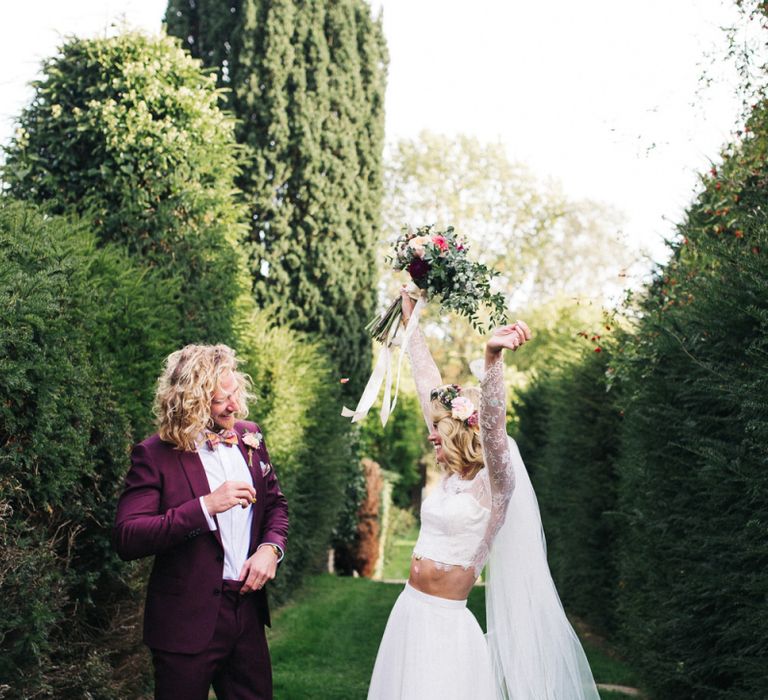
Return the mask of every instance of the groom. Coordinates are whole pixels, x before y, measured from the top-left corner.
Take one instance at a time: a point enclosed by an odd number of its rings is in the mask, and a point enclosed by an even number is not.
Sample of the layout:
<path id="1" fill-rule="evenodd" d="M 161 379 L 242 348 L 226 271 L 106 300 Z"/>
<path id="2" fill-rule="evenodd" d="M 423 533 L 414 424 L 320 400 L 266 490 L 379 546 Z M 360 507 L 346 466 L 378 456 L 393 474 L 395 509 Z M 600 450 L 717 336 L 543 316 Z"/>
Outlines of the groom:
<path id="1" fill-rule="evenodd" d="M 207 700 L 211 684 L 220 700 L 260 700 L 272 698 L 271 668 L 264 627 L 270 624 L 265 584 L 275 577 L 278 562 L 283 559 L 288 527 L 287 506 L 257 424 L 235 419 L 246 416 L 249 378 L 237 371 L 236 355 L 227 345 L 191 345 L 169 355 L 154 398 L 158 432 L 133 448 L 131 465 L 118 506 L 114 534 L 115 550 L 125 560 L 155 556 L 146 598 L 144 640 L 151 650 L 155 672 L 155 698 L 162 700 Z"/>

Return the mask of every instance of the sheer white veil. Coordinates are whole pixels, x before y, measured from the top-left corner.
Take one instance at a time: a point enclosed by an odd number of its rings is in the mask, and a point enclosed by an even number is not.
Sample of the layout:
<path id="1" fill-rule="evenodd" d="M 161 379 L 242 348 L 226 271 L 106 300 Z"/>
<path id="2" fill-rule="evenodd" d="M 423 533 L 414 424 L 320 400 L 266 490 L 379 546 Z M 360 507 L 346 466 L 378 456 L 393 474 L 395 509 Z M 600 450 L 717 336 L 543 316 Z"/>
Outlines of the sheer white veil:
<path id="1" fill-rule="evenodd" d="M 599 700 L 599 695 L 583 649 L 564 612 L 547 563 L 546 546 L 537 500 L 529 477 L 515 442 L 508 438 L 515 477 L 515 488 L 509 504 L 505 520 L 493 543 L 488 563 L 486 591 L 487 637 L 496 680 L 498 700 Z"/>

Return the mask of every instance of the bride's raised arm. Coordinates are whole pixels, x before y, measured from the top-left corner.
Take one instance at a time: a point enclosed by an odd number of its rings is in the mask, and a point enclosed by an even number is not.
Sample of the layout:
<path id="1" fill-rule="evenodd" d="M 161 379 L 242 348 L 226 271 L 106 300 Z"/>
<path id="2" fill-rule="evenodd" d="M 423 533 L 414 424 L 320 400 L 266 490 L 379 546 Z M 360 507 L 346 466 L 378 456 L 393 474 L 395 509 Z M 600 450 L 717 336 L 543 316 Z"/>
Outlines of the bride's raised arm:
<path id="1" fill-rule="evenodd" d="M 517 323 L 497 329 L 486 344 L 485 370 L 481 385 L 481 397 L 479 413 L 479 420 L 485 467 L 488 473 L 491 492 L 491 515 L 483 542 L 472 562 L 478 576 L 487 558 L 494 539 L 505 518 L 508 505 L 515 487 L 515 478 L 506 430 L 506 394 L 503 376 L 503 349 L 514 350 L 531 338 L 531 333 L 525 323 Z"/>
<path id="2" fill-rule="evenodd" d="M 442 379 L 438 368 L 432 357 L 421 330 L 418 326 L 414 331 L 407 348 L 407 352 L 410 362 L 418 396 L 424 418 L 429 432 L 433 429 L 431 416 L 430 401 L 430 395 L 432 390 L 442 385 Z M 414 307 L 414 302 L 405 291 L 401 291 L 403 310 L 403 322 L 407 325 Z"/>

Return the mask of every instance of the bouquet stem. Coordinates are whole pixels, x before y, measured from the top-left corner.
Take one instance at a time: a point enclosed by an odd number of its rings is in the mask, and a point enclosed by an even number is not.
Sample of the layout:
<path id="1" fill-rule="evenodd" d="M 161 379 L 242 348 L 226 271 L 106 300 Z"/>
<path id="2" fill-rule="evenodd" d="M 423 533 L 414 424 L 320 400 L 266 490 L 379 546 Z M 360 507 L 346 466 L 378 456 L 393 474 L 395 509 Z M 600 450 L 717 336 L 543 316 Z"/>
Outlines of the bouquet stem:
<path id="1" fill-rule="evenodd" d="M 402 299 L 399 295 L 381 315 L 376 316 L 366 325 L 366 329 L 370 334 L 372 338 L 385 345 L 390 338 L 390 334 L 392 327 L 398 325 L 402 314 Z"/>

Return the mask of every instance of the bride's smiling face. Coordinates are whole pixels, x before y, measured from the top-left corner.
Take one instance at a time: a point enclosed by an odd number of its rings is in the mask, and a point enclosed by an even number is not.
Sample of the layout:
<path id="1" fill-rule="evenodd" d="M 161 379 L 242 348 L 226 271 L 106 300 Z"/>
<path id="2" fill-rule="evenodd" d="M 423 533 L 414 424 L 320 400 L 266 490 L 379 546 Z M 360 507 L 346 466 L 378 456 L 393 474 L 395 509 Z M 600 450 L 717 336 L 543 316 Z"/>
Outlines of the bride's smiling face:
<path id="1" fill-rule="evenodd" d="M 432 429 L 427 439 L 434 445 L 436 461 L 442 465 L 444 461 L 444 457 L 442 445 L 442 438 L 437 430 L 436 426 L 433 423 Z"/>

